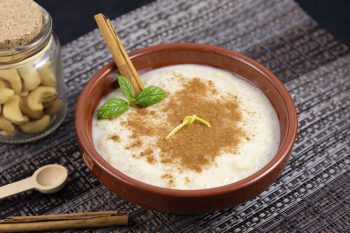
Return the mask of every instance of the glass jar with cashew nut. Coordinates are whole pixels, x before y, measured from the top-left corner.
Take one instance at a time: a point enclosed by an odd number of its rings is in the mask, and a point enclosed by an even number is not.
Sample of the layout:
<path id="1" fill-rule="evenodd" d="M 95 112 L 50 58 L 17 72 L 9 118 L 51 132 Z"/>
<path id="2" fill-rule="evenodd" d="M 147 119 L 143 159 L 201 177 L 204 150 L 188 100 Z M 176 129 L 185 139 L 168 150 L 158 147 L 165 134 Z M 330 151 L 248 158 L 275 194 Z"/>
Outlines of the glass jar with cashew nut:
<path id="1" fill-rule="evenodd" d="M 66 113 L 66 98 L 60 56 L 60 46 L 57 37 L 53 34 L 51 17 L 43 8 L 39 7 L 42 14 L 42 24 L 41 29 L 38 33 L 29 43 L 11 48 L 0 48 L 0 142 L 9 143 L 23 143 L 39 139 L 54 131 L 62 122 Z"/>

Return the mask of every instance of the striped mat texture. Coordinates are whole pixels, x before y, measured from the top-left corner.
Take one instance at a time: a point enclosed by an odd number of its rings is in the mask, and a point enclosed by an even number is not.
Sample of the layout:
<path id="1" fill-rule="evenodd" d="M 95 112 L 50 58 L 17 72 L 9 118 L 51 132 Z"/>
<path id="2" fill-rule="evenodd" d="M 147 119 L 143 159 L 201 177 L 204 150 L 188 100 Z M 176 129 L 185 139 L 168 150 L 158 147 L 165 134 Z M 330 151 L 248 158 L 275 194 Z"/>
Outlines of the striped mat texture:
<path id="1" fill-rule="evenodd" d="M 176 216 L 146 209 L 123 200 L 107 190 L 92 176 L 83 162 L 79 152 L 74 127 L 74 109 L 77 98 L 84 85 L 95 72 L 111 60 L 111 56 L 107 51 L 98 31 L 93 31 L 64 46 L 62 53 L 64 72 L 69 100 L 68 114 L 62 126 L 50 136 L 34 143 L 19 145 L 0 144 L 0 186 L 29 176 L 40 166 L 50 163 L 64 164 L 69 170 L 69 179 L 64 189 L 54 195 L 45 195 L 35 191 L 26 192 L 0 201 L 0 219 L 12 215 L 34 215 L 54 213 L 108 210 L 112 209 L 129 213 L 133 223 L 127 227 L 99 228 L 93 232 L 205 232 L 350 232 L 350 66 L 349 48 L 342 44 L 313 20 L 292 0 L 159 0 L 113 20 L 128 51 L 151 45 L 170 42 L 195 42 L 213 44 L 236 50 L 256 60 L 271 70 L 283 81 L 290 92 L 296 104 L 299 116 L 299 135 L 291 157 L 280 178 L 265 191 L 255 198 L 233 208 L 206 214 L 190 216 Z M 91 232 L 92 230 L 79 231 L 78 232 Z M 69 230 L 60 232 L 75 232 Z"/>

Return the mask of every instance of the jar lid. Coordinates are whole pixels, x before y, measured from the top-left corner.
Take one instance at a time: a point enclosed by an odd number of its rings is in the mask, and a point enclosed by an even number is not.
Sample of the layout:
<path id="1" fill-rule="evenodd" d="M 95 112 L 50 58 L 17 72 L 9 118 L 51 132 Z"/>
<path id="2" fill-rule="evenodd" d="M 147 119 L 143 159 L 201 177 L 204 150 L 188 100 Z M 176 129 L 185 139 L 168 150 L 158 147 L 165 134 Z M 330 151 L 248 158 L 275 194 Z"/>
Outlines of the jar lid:
<path id="1" fill-rule="evenodd" d="M 40 32 L 42 29 L 43 20 L 43 16 L 41 8 L 38 4 L 31 0 L 0 0 L 0 50 L 14 48 L 25 45 L 32 41 Z"/>

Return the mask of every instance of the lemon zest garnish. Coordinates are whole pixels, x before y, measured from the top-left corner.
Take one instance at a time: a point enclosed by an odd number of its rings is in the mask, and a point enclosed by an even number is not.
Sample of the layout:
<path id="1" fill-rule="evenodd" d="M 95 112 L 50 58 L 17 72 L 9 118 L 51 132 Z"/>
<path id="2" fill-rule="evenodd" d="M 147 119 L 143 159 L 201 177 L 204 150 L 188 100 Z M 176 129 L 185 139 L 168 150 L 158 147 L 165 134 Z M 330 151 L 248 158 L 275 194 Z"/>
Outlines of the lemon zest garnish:
<path id="1" fill-rule="evenodd" d="M 167 139 L 174 135 L 176 132 L 182 128 L 187 125 L 188 121 L 183 121 L 182 123 L 177 126 L 167 135 L 165 139 Z"/>
<path id="2" fill-rule="evenodd" d="M 211 128 L 212 126 L 208 121 L 204 119 L 197 116 L 196 116 L 195 120 L 197 120 L 201 122 L 207 126 L 207 127 Z"/>
<path id="3" fill-rule="evenodd" d="M 169 139 L 171 137 L 178 131 L 182 128 L 191 124 L 196 120 L 199 121 L 204 124 L 208 127 L 212 127 L 212 125 L 206 120 L 195 115 L 191 115 L 193 116 L 185 116 L 182 123 L 177 126 L 173 129 L 171 131 L 166 137 L 165 139 Z"/>

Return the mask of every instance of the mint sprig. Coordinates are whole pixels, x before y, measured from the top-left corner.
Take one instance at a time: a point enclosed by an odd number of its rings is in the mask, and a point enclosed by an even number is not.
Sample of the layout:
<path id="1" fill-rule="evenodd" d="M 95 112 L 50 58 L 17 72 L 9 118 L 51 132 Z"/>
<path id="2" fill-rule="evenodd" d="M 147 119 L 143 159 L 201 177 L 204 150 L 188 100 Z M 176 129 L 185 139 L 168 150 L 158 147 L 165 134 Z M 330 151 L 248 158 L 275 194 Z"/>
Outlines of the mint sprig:
<path id="1" fill-rule="evenodd" d="M 97 118 L 100 119 L 111 119 L 119 116 L 125 112 L 129 109 L 129 103 L 122 99 L 118 98 L 111 98 L 100 107 L 97 112 Z"/>
<path id="2" fill-rule="evenodd" d="M 159 87 L 155 86 L 151 86 L 147 87 L 143 90 L 136 96 L 133 88 L 130 82 L 126 77 L 122 76 L 118 76 L 118 83 L 121 89 L 122 93 L 130 102 L 128 102 L 120 98 L 111 98 L 100 107 L 97 111 L 97 119 L 110 119 L 118 117 L 129 109 L 131 104 L 134 104 L 140 107 L 145 107 L 150 106 L 159 102 L 165 98 L 165 91 Z"/>
<path id="3" fill-rule="evenodd" d="M 120 87 L 122 91 L 122 94 L 126 97 L 132 102 L 136 100 L 135 97 L 134 89 L 133 88 L 130 81 L 125 77 L 123 76 L 119 76 L 118 78 L 118 82 Z"/>
<path id="4" fill-rule="evenodd" d="M 146 107 L 157 103 L 164 99 L 165 95 L 165 91 L 159 87 L 155 86 L 148 86 L 150 87 L 146 87 L 143 91 L 141 91 L 134 102 L 137 105 L 141 107 Z"/>

